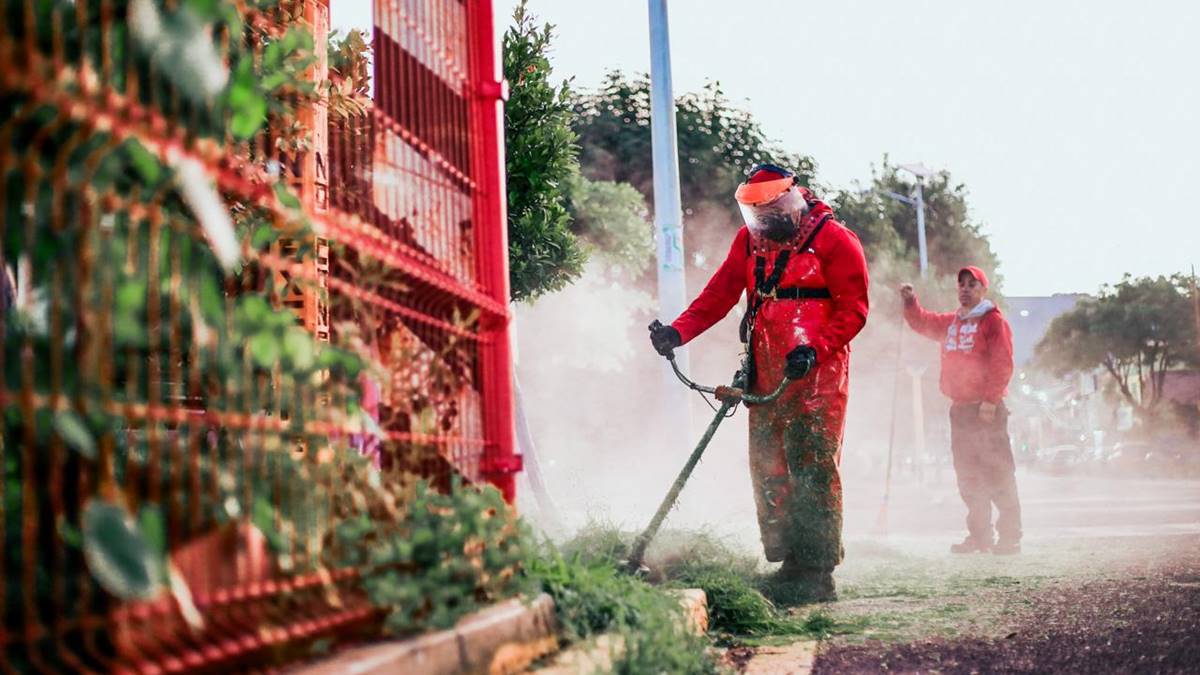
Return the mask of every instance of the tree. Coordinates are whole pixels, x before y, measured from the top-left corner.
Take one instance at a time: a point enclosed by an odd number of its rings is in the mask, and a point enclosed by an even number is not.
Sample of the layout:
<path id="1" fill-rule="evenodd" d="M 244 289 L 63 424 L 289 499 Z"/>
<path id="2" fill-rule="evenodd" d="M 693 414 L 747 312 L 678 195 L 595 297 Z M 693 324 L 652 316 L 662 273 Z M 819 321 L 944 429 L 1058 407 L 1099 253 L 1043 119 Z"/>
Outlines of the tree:
<path id="1" fill-rule="evenodd" d="M 1038 364 L 1059 375 L 1101 368 L 1108 373 L 1123 398 L 1143 415 L 1152 415 L 1161 401 L 1166 372 L 1177 367 L 1200 363 L 1197 353 L 1197 329 L 1193 321 L 1187 281 L 1181 274 L 1170 276 L 1133 278 L 1127 274 L 1115 287 L 1104 287 L 1099 297 L 1082 301 L 1071 311 L 1056 318 L 1036 348 Z"/>
<path id="2" fill-rule="evenodd" d="M 514 23 L 503 36 L 503 68 L 512 91 L 506 107 L 506 164 L 511 298 L 518 301 L 531 300 L 545 293 L 560 289 L 579 276 L 586 256 L 570 229 L 567 188 L 578 171 L 576 135 L 572 128 L 571 92 L 566 82 L 556 87 L 550 83 L 551 68 L 547 54 L 553 34 L 551 24 L 538 26 L 526 10 L 526 2 L 522 0 L 513 12 Z"/>
<path id="3" fill-rule="evenodd" d="M 815 177 L 815 163 L 809 157 L 786 152 L 768 138 L 750 113 L 732 106 L 717 83 L 709 83 L 702 92 L 682 95 L 677 102 L 677 130 L 685 245 L 694 262 L 689 268 L 711 271 L 712 263 L 722 260 L 733 234 L 742 221 L 732 195 L 749 168 L 758 163 L 773 162 L 796 171 L 804 185 L 810 185 Z M 653 169 L 651 161 L 650 84 L 645 74 L 632 78 L 613 70 L 598 91 L 576 97 L 574 107 L 578 114 L 574 127 L 579 136 L 581 168 L 587 179 L 627 182 L 643 195 L 649 210 L 653 203 Z"/>
<path id="4" fill-rule="evenodd" d="M 593 181 L 577 174 L 568 185 L 569 200 L 568 207 L 571 218 L 571 230 L 601 257 L 635 275 L 644 273 L 653 253 L 653 239 L 646 206 L 642 195 L 629 184 L 598 180 Z"/>
<path id="5" fill-rule="evenodd" d="M 888 191 L 904 195 L 914 194 L 916 183 L 885 157 L 879 170 L 873 169 L 871 182 L 866 190 L 844 190 L 836 194 L 832 202 L 838 217 L 858 234 L 872 263 L 888 258 L 911 260 L 915 271 L 918 247 L 915 207 L 886 196 Z M 988 274 L 994 288 L 1000 288 L 1002 280 L 997 272 L 999 261 L 980 225 L 971 221 L 965 185 L 953 182 L 949 172 L 941 171 L 923 185 L 929 265 L 934 276 L 954 276 L 961 267 L 969 264 L 978 266 Z"/>

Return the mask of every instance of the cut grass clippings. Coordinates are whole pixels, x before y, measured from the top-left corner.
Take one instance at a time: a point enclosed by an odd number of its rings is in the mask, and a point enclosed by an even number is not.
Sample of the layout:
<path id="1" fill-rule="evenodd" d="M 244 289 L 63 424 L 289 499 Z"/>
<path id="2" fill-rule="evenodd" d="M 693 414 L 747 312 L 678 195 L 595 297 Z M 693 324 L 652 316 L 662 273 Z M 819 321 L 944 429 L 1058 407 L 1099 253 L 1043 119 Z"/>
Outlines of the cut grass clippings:
<path id="1" fill-rule="evenodd" d="M 791 614 L 773 603 L 762 591 L 772 589 L 771 577 L 762 572 L 756 559 L 734 550 L 723 541 L 703 533 L 680 531 L 664 531 L 648 550 L 647 563 L 651 570 L 646 579 L 652 583 L 675 588 L 684 587 L 704 589 L 708 601 L 709 631 L 717 641 L 724 644 L 742 644 L 776 636 L 817 638 L 851 629 L 840 625 L 833 617 L 819 609 L 802 616 Z M 562 546 L 563 552 L 585 562 L 615 569 L 628 554 L 634 535 L 603 524 L 592 523 L 581 530 L 576 536 Z"/>

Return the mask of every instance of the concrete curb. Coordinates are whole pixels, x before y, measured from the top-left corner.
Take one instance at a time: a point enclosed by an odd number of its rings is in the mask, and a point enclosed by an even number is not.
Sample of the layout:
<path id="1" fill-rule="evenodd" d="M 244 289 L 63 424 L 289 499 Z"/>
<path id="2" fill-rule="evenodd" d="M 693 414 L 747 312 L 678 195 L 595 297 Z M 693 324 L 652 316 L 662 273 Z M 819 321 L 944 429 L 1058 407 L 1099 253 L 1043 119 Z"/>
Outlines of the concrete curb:
<path id="1" fill-rule="evenodd" d="M 456 673 L 485 673 L 492 675 L 519 673 L 537 659 L 557 650 L 558 643 L 554 604 L 548 595 L 542 594 L 531 602 L 519 599 L 509 600 L 466 617 L 459 621 L 455 628 L 409 639 L 348 649 L 322 661 L 291 670 L 292 675 L 368 675 L 389 673 L 420 673 L 424 675 L 448 675 Z"/>
<path id="2" fill-rule="evenodd" d="M 705 591 L 697 588 L 674 591 L 671 592 L 678 596 L 683 607 L 685 619 L 691 632 L 699 635 L 707 632 L 709 624 L 707 597 Z"/>
<path id="3" fill-rule="evenodd" d="M 745 675 L 807 675 L 812 672 L 818 642 L 805 640 L 788 645 L 776 647 L 760 647 L 741 672 Z"/>

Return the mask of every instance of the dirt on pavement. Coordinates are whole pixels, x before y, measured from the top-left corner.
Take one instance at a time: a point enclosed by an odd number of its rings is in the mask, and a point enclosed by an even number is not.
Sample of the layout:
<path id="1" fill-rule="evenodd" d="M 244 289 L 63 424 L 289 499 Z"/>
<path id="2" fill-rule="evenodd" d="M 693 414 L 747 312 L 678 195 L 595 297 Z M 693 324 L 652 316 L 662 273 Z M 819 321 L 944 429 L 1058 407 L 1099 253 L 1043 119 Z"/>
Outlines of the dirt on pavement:
<path id="1" fill-rule="evenodd" d="M 829 638 L 821 648 L 815 664 L 814 673 L 1200 673 L 1200 537 L 1186 536 L 1145 539 L 1119 539 L 1088 542 L 1089 555 L 1080 557 L 1078 566 L 1061 556 L 1048 553 L 1046 575 L 1012 577 L 1009 583 L 986 583 L 996 577 L 980 577 L 978 584 L 963 584 L 953 604 L 939 598 L 932 612 L 922 593 L 901 593 L 885 598 L 882 592 L 830 608 L 844 625 L 858 628 Z M 939 626 L 935 620 L 920 620 L 903 632 L 874 637 L 863 629 L 877 622 L 879 601 L 895 602 L 908 601 L 906 610 L 934 617 L 948 613 L 954 618 Z M 856 603 L 873 603 L 876 613 L 854 608 Z"/>

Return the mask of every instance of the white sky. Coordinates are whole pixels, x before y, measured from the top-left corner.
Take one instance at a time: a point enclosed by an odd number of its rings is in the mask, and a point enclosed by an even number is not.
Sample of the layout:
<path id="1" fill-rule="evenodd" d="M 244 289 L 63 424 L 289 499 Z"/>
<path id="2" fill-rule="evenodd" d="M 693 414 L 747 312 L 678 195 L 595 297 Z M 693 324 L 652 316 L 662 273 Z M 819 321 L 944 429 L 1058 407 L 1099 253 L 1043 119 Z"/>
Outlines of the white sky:
<path id="1" fill-rule="evenodd" d="M 974 217 L 983 223 L 1002 261 L 1006 294 L 1027 295 L 1094 290 L 1128 272 L 1138 275 L 1186 271 L 1200 263 L 1200 215 L 1196 207 L 1200 165 L 1200 4 L 1191 1 L 1033 0 L 982 3 L 957 0 L 757 1 L 677 0 L 670 5 L 675 94 L 698 90 L 707 80 L 718 80 L 731 99 L 750 110 L 787 149 L 815 156 L 822 182 L 839 187 L 866 178 L 885 152 L 899 163 L 918 161 L 949 172 L 969 187 Z M 553 60 L 557 75 L 575 76 L 577 86 L 595 86 L 609 68 L 641 73 L 649 69 L 647 0 L 531 0 L 530 10 L 558 27 Z M 367 23 L 368 0 L 333 0 L 334 24 Z M 516 0 L 496 0 L 497 25 L 506 26 Z"/>

